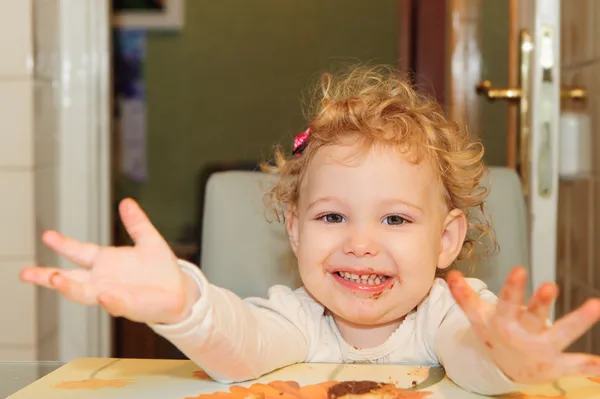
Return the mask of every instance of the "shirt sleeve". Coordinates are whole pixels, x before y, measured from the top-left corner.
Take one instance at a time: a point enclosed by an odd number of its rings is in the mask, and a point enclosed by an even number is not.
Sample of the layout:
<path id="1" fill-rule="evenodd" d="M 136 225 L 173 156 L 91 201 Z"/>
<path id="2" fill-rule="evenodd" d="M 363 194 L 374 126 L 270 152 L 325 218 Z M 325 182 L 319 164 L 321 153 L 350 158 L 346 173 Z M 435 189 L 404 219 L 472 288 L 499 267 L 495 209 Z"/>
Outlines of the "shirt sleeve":
<path id="1" fill-rule="evenodd" d="M 224 383 L 230 383 L 253 379 L 276 369 L 292 364 L 302 362 L 306 359 L 309 347 L 309 330 L 314 321 L 310 313 L 310 306 L 303 300 L 303 296 L 285 286 L 275 286 L 270 289 L 268 299 L 260 298 L 248 298 L 243 300 L 228 290 L 210 284 L 197 266 L 180 261 L 183 271 L 193 277 L 197 283 L 200 293 L 200 299 L 194 304 L 190 316 L 185 320 L 175 325 L 149 325 L 155 332 L 171 342 L 215 380 Z"/>
<path id="2" fill-rule="evenodd" d="M 479 339 L 475 336 L 474 332 L 466 315 L 455 302 L 448 289 L 444 294 L 438 305 L 443 314 L 435 335 L 434 349 L 440 363 L 444 368 L 447 376 L 456 384 L 462 388 L 482 395 L 496 395 L 516 392 L 525 387 L 524 385 L 515 383 L 506 376 L 495 363 Z M 469 279 L 471 285 L 483 300 L 495 303 L 497 298 L 494 294 L 487 290 L 482 282 Z"/>

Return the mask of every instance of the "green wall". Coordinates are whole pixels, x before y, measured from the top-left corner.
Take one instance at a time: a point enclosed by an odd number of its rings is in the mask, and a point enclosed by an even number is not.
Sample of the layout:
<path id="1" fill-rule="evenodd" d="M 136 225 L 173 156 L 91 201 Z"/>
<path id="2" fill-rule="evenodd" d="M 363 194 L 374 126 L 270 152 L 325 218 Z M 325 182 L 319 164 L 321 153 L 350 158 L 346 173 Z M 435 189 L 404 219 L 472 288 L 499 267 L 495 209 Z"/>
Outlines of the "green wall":
<path id="1" fill-rule="evenodd" d="M 185 28 L 179 33 L 148 32 L 146 76 L 148 117 L 148 182 L 137 184 L 121 176 L 117 178 L 116 197 L 133 196 L 137 198 L 161 233 L 169 240 L 178 240 L 184 227 L 193 223 L 196 216 L 197 175 L 205 166 L 216 162 L 265 160 L 276 142 L 291 146 L 291 138 L 305 127 L 301 106 L 302 90 L 323 70 L 333 65 L 350 62 L 397 63 L 398 19 L 397 0 L 360 1 L 338 0 L 283 1 L 279 0 L 187 0 Z"/>
<path id="2" fill-rule="evenodd" d="M 495 87 L 508 87 L 509 23 L 509 1 L 502 1 L 486 0 L 481 2 L 481 20 L 480 25 L 481 43 L 482 79 L 490 80 Z M 485 148 L 485 162 L 490 165 L 501 166 L 506 166 L 507 156 L 508 103 L 502 100 L 490 102 L 481 95 L 479 100 L 480 110 L 480 132 Z"/>

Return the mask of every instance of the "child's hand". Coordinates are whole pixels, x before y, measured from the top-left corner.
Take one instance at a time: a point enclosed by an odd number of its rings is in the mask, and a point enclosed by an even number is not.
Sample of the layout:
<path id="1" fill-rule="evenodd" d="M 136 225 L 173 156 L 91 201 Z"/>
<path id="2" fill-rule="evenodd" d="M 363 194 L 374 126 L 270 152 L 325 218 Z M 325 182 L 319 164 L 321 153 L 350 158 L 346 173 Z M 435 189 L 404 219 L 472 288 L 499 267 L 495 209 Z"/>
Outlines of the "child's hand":
<path id="1" fill-rule="evenodd" d="M 67 299 L 88 305 L 100 305 L 113 316 L 122 316 L 135 321 L 147 323 L 175 323 L 184 319 L 199 296 L 194 282 L 181 271 L 176 259 L 168 245 L 154 227 L 135 201 L 128 199 L 121 202 L 119 210 L 124 226 L 135 243 L 134 247 L 103 247 L 90 243 L 82 243 L 54 232 L 46 232 L 43 237 L 44 243 L 57 253 L 64 256 L 83 269 L 67 270 L 44 267 L 35 267 L 24 269 L 21 273 L 21 280 L 60 291 Z"/>
<path id="2" fill-rule="evenodd" d="M 590 299 L 578 309 L 560 319 L 552 327 L 547 323 L 551 306 L 557 295 L 557 287 L 553 284 L 544 284 L 532 297 L 526 307 L 522 306 L 525 294 L 526 272 L 521 268 L 515 268 L 511 272 L 500 294 L 497 306 L 480 299 L 467 283 L 460 272 L 453 271 L 448 275 L 447 282 L 456 301 L 466 314 L 476 335 L 488 349 L 494 361 L 507 377 L 518 383 L 531 384 L 546 383 L 571 375 L 600 375 L 600 357 L 585 354 L 563 353 L 566 348 L 595 324 L 600 317 L 600 299 Z"/>

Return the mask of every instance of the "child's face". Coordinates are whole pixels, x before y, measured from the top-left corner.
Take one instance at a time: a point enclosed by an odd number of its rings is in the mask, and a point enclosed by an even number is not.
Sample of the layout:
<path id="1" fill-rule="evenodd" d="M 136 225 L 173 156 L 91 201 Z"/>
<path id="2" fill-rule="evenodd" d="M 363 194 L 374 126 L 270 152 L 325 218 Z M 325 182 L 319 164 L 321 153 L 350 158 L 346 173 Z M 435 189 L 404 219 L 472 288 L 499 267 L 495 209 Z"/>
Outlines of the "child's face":
<path id="1" fill-rule="evenodd" d="M 358 159 L 348 159 L 357 154 L 357 149 L 350 145 L 322 147 L 311 162 L 301 185 L 299 202 L 287 225 L 292 245 L 298 259 L 300 275 L 307 290 L 331 312 L 349 322 L 364 325 L 376 325 L 398 320 L 418 305 L 426 296 L 435 277 L 436 268 L 445 268 L 450 266 L 460 251 L 466 231 L 466 219 L 461 211 L 449 212 L 443 200 L 442 191 L 428 163 L 416 165 L 404 160 L 395 148 L 375 147 Z"/>

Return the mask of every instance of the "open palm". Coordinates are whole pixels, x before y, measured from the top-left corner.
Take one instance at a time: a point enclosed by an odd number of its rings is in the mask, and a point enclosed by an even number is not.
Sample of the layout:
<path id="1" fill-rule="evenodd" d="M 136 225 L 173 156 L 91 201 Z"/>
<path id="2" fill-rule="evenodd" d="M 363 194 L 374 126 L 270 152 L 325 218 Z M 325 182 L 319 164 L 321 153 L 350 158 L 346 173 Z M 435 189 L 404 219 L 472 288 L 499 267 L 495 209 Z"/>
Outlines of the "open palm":
<path id="1" fill-rule="evenodd" d="M 460 272 L 452 271 L 447 278 L 450 289 L 457 303 L 466 314 L 476 335 L 487 348 L 491 356 L 500 369 L 515 382 L 527 384 L 548 383 L 567 376 L 578 375 L 600 375 L 600 357 L 584 354 L 564 352 L 570 345 L 594 325 L 600 319 L 600 300 L 596 298 L 589 300 L 580 307 L 559 320 L 552 326 L 548 322 L 551 307 L 558 294 L 557 285 L 549 283 L 542 285 L 532 297 L 527 306 L 523 306 L 527 276 L 523 268 L 515 268 L 511 272 L 500 293 L 498 303 L 494 304 L 481 300 L 466 282 Z"/>
<path id="2" fill-rule="evenodd" d="M 78 265 L 81 269 L 67 270 L 49 267 L 33 267 L 24 269 L 21 273 L 21 280 L 56 290 L 67 298 L 85 305 L 100 305 L 113 316 L 122 316 L 134 321 L 150 323 L 170 323 L 178 321 L 183 317 L 189 305 L 185 275 L 181 271 L 176 258 L 166 242 L 154 227 L 137 203 L 129 198 L 121 202 L 119 209 L 121 218 L 128 233 L 136 244 L 132 247 L 105 247 L 90 243 L 83 243 L 53 231 L 46 232 L 43 236 L 44 243 L 51 249 Z"/>

